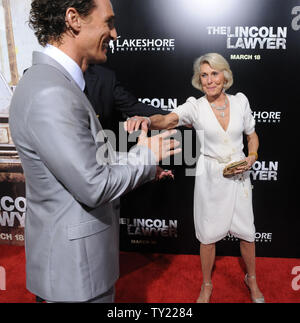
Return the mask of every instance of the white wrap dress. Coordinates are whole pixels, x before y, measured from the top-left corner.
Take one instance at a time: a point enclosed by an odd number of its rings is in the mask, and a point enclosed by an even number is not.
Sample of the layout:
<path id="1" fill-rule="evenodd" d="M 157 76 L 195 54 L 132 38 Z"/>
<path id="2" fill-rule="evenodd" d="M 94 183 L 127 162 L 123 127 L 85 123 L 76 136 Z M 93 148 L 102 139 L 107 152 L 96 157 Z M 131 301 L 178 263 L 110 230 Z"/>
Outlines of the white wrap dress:
<path id="1" fill-rule="evenodd" d="M 182 105 L 173 110 L 179 117 L 178 126 L 192 124 L 200 141 L 200 156 L 197 163 L 194 196 L 194 220 L 196 236 L 199 241 L 204 244 L 214 243 L 224 238 L 229 233 L 238 238 L 251 242 L 255 241 L 255 230 L 252 203 L 252 189 L 249 171 L 229 178 L 223 176 L 223 169 L 231 162 L 245 159 L 243 140 L 243 133 L 250 136 L 255 130 L 255 121 L 252 115 L 248 100 L 244 94 L 238 92 L 235 96 L 226 94 L 230 104 L 230 114 L 228 127 L 225 131 L 217 119 L 210 105 L 205 96 L 198 99 L 191 97 Z"/>

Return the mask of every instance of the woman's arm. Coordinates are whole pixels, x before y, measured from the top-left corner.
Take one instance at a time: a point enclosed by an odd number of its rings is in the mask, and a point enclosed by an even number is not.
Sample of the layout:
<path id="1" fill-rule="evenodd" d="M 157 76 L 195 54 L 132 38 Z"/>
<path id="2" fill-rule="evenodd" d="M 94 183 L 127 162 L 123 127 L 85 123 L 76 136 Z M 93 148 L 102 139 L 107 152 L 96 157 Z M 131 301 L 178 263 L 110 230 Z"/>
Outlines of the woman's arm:
<path id="1" fill-rule="evenodd" d="M 179 119 L 178 115 L 175 113 L 170 113 L 167 115 L 154 115 L 150 117 L 151 124 L 150 127 L 151 131 L 152 130 L 173 129 L 174 128 L 178 125 Z"/>
<path id="2" fill-rule="evenodd" d="M 250 168 L 251 167 L 253 163 L 257 160 L 258 156 L 257 151 L 258 151 L 259 143 L 259 139 L 257 133 L 254 131 L 252 134 L 248 135 L 247 134 L 248 150 L 248 157 L 251 164 Z"/>
<path id="3" fill-rule="evenodd" d="M 241 173 L 250 169 L 257 159 L 258 157 L 257 151 L 258 151 L 259 144 L 259 140 L 258 136 L 255 131 L 249 135 L 247 135 L 248 149 L 248 156 L 244 159 L 247 161 L 247 165 L 246 166 L 238 167 L 235 173 L 236 174 L 237 174 Z"/>
<path id="4" fill-rule="evenodd" d="M 150 118 L 137 116 L 132 117 L 126 121 L 124 126 L 126 130 L 130 133 L 139 130 L 140 128 L 146 131 L 150 129 L 151 130 L 173 129 L 174 128 L 178 125 L 179 119 L 178 115 L 175 113 L 170 113 L 166 115 L 161 115 L 159 114 L 151 116 Z"/>

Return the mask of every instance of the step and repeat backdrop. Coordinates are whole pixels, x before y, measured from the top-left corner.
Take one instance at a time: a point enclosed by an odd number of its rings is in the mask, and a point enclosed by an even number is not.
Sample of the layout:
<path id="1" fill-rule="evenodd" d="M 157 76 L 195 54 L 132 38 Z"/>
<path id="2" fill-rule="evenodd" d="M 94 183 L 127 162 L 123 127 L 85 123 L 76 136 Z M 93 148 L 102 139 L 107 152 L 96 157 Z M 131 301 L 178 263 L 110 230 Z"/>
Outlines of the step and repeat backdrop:
<path id="1" fill-rule="evenodd" d="M 25 181 L 21 163 L 11 138 L 8 122 L 9 118 L 9 106 L 13 91 L 23 73 L 24 69 L 29 67 L 31 64 L 32 51 L 40 48 L 32 32 L 29 28 L 27 23 L 29 15 L 31 0 L 0 0 L 0 183 L 0 244 L 5 244 L 24 245 L 24 227 L 26 211 Z"/>
<path id="2" fill-rule="evenodd" d="M 269 257 L 300 257 L 299 212 L 293 197 L 297 193 L 296 182 L 297 127 L 291 126 L 297 118 L 299 84 L 300 16 L 300 1 L 252 0 L 111 0 L 116 16 L 117 40 L 111 43 L 107 65 L 115 71 L 121 83 L 142 102 L 169 111 L 183 103 L 191 96 L 198 98 L 204 94 L 192 87 L 193 64 L 196 58 L 208 52 L 218 52 L 227 59 L 233 72 L 234 83 L 227 93 L 243 92 L 248 98 L 256 123 L 256 130 L 260 139 L 259 158 L 250 171 L 253 188 L 253 205 L 255 218 L 257 255 Z M 120 248 L 124 251 L 155 252 L 190 254 L 199 254 L 199 242 L 195 239 L 193 216 L 193 197 L 196 161 L 199 156 L 199 144 L 192 129 L 181 127 L 178 133 L 183 149 L 181 156 L 171 159 L 169 164 L 163 166 L 174 171 L 175 179 L 149 183 L 121 198 L 120 221 Z M 18 159 L 7 126 L 9 115 L 4 102 L 1 120 L 1 150 L 0 243 L 24 244 L 23 230 L 26 213 L 26 197 L 24 180 Z M 4 0 L 0 4 L 0 45 L 1 73 L 6 93 L 15 86 L 24 69 L 30 65 L 31 51 L 39 47 L 26 24 L 30 1 Z M 230 234 L 217 244 L 217 255 L 239 256 L 239 240 Z M 192 141 L 194 153 L 186 153 L 186 148 Z M 13 13 L 11 19 L 3 19 L 8 9 Z M 11 47 L 10 37 L 15 38 L 15 48 Z M 26 36 L 26 46 L 23 40 Z"/>

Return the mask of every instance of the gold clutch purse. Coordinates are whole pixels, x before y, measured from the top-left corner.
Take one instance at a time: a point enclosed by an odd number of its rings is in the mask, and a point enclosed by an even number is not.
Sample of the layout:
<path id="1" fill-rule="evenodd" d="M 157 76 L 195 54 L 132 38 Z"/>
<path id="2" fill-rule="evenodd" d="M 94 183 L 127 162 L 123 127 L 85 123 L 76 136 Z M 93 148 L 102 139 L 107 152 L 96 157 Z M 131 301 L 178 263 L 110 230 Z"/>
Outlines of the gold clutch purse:
<path id="1" fill-rule="evenodd" d="M 245 166 L 247 165 L 247 161 L 237 161 L 239 162 L 234 162 L 229 164 L 224 168 L 223 173 L 224 176 L 228 176 L 233 174 L 235 172 L 236 168 L 240 167 L 241 166 Z"/>

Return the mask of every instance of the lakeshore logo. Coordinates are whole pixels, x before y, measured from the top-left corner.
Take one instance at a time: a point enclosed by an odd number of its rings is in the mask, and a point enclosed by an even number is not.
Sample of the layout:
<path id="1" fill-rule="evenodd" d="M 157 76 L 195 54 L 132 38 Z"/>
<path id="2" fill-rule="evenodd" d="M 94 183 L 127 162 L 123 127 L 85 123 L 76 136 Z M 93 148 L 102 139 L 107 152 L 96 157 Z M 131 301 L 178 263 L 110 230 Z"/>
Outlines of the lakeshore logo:
<path id="1" fill-rule="evenodd" d="M 177 229 L 178 224 L 177 220 L 153 219 L 138 219 L 120 218 L 120 225 L 126 226 L 128 236 L 156 237 L 173 238 L 178 238 Z"/>
<path id="2" fill-rule="evenodd" d="M 256 232 L 255 235 L 255 242 L 266 243 L 271 243 L 272 241 L 272 233 L 258 232 Z M 225 241 L 237 241 L 241 240 L 230 233 L 228 233 L 226 237 L 222 239 Z"/>
<path id="3" fill-rule="evenodd" d="M 269 124 L 279 124 L 281 120 L 281 112 L 277 111 L 252 111 L 253 117 L 254 117 L 256 122 L 258 123 Z"/>
<path id="4" fill-rule="evenodd" d="M 15 199 L 9 196 L 3 196 L 0 200 L 0 226 L 5 227 L 5 226 L 10 227 L 18 226 L 20 227 L 24 227 L 25 223 L 26 200 L 24 197 L 18 197 Z"/>
<path id="5" fill-rule="evenodd" d="M 210 26 L 206 27 L 208 34 L 213 36 L 220 35 L 228 37 L 226 43 L 228 49 L 265 49 L 278 50 L 280 49 L 285 50 L 287 47 L 287 27 L 274 27 L 260 26 L 262 27 L 254 26 L 237 26 L 233 27 L 227 26 Z"/>
<path id="6" fill-rule="evenodd" d="M 116 52 L 171 52 L 175 50 L 175 39 L 158 39 L 160 38 L 154 39 L 145 38 L 135 39 L 123 39 L 119 35 L 115 41 L 111 40 L 109 44 L 112 54 Z"/>
<path id="7" fill-rule="evenodd" d="M 272 233 L 268 233 L 262 232 L 264 233 L 258 232 L 256 232 L 255 237 L 255 242 L 266 243 L 271 243 L 272 241 Z"/>
<path id="8" fill-rule="evenodd" d="M 171 98 L 167 99 L 163 98 L 139 98 L 138 100 L 143 103 L 150 105 L 151 105 L 156 108 L 160 108 L 166 111 L 171 111 L 177 107 L 178 105 L 178 100 L 175 98 Z"/>
<path id="9" fill-rule="evenodd" d="M 256 161 L 252 166 L 250 173 L 251 176 L 254 181 L 277 181 L 278 177 L 278 173 L 279 163 L 278 161 L 268 161 L 270 162 L 262 161 Z"/>

